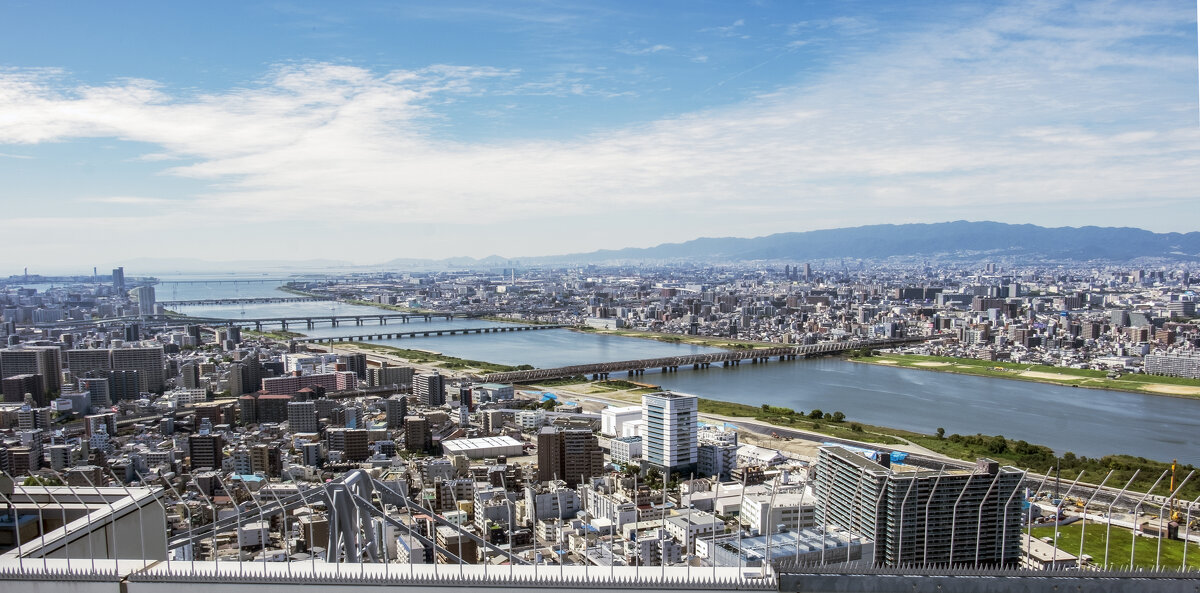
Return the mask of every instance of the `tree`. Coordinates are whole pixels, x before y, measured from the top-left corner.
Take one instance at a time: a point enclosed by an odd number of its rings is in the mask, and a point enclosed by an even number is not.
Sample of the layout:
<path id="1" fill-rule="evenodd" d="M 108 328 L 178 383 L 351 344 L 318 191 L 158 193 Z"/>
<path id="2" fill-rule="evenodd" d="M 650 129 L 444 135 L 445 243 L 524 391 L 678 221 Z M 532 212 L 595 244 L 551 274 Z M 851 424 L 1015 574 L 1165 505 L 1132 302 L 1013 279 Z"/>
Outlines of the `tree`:
<path id="1" fill-rule="evenodd" d="M 809 413 L 808 417 L 811 419 L 818 420 L 824 418 L 824 413 L 819 409 L 814 409 Z"/>
<path id="2" fill-rule="evenodd" d="M 840 411 L 835 411 L 832 416 L 832 421 L 836 423 L 840 423 L 844 421 L 846 417 L 844 413 Z"/>
<path id="3" fill-rule="evenodd" d="M 939 440 L 945 438 L 945 429 L 941 427 L 938 427 L 936 431 L 936 435 Z"/>

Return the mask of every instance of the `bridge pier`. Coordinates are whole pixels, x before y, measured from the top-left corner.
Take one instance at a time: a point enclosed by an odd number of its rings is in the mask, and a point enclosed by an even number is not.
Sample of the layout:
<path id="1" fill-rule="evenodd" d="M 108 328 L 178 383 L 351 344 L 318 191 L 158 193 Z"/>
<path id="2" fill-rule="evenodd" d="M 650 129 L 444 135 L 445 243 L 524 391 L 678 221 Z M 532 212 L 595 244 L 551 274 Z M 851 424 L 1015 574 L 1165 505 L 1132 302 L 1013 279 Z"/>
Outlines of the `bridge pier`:
<path id="1" fill-rule="evenodd" d="M 260 332 L 262 332 L 262 323 L 260 322 L 255 322 L 255 331 Z"/>
<path id="2" fill-rule="evenodd" d="M 362 326 L 363 322 L 361 317 L 356 317 L 355 320 L 357 326 Z"/>
<path id="3" fill-rule="evenodd" d="M 287 331 L 289 326 L 286 320 L 282 320 L 284 321 L 281 321 L 281 326 L 283 331 Z"/>
<path id="4" fill-rule="evenodd" d="M 387 323 L 386 317 L 385 317 L 381 315 L 378 319 L 379 323 L 379 325 L 386 325 Z"/>
<path id="5" fill-rule="evenodd" d="M 330 319 L 331 321 L 332 327 L 338 327 L 338 321 L 336 318 L 332 318 Z"/>
<path id="6" fill-rule="evenodd" d="M 314 329 L 314 324 L 312 320 L 313 319 L 306 319 L 307 329 Z"/>

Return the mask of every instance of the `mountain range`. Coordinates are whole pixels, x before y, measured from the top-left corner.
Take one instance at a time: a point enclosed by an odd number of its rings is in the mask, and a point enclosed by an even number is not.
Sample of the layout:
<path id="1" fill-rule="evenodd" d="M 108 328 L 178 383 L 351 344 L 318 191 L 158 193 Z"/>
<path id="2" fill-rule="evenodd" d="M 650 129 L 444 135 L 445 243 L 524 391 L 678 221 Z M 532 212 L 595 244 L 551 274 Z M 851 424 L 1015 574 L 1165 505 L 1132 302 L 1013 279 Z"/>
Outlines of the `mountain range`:
<path id="1" fill-rule="evenodd" d="M 755 238 L 701 238 L 680 243 L 668 243 L 646 248 L 631 248 L 519 259 L 521 265 L 573 263 L 694 261 L 699 262 L 731 262 L 760 260 L 881 259 L 899 256 L 930 257 L 934 256 L 955 257 L 1026 257 L 1047 260 L 1091 260 L 1126 261 L 1141 258 L 1200 259 L 1200 232 L 1178 233 L 1156 233 L 1138 228 L 1089 226 L 1048 228 L 1030 224 L 956 221 L 924 224 L 888 224 L 774 234 Z M 437 262 L 452 267 L 480 266 L 499 267 L 512 265 L 512 260 L 496 256 L 482 259 L 454 258 Z M 402 267 L 417 260 L 393 260 L 382 267 Z"/>

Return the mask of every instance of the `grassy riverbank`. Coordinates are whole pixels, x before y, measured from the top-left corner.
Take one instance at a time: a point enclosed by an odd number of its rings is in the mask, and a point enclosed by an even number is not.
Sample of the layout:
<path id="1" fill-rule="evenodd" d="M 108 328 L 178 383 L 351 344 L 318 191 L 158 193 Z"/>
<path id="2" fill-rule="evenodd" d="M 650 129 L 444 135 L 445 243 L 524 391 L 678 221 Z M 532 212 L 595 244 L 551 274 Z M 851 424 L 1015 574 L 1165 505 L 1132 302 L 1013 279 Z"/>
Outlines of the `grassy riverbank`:
<path id="1" fill-rule="evenodd" d="M 1106 371 L 1057 367 L 1027 363 L 1015 363 L 962 358 L 896 354 L 884 353 L 879 355 L 848 359 L 852 361 L 914 369 L 1037 382 L 1058 385 L 1123 391 L 1153 395 L 1163 395 L 1179 397 L 1200 397 L 1200 380 L 1141 374 L 1125 374 L 1118 378 L 1109 378 Z"/>
<path id="2" fill-rule="evenodd" d="M 408 349 L 378 344 L 352 341 L 348 342 L 336 342 L 335 347 L 339 348 L 350 347 L 361 350 L 378 352 L 404 359 L 415 364 L 424 364 L 435 365 L 441 368 L 453 370 L 473 370 L 483 372 L 504 372 L 533 369 L 532 365 L 523 365 L 515 366 L 465 359 L 423 350 Z"/>
<path id="3" fill-rule="evenodd" d="M 1114 568 L 1125 568 L 1129 566 L 1131 554 L 1135 554 L 1134 567 L 1155 569 L 1159 541 L 1153 538 L 1144 537 L 1137 540 L 1137 546 L 1133 545 L 1135 535 L 1128 529 L 1113 527 L 1107 543 L 1108 564 Z M 1106 525 L 1102 523 L 1090 523 L 1085 533 L 1081 522 L 1058 527 L 1057 548 L 1073 555 L 1079 555 L 1081 535 L 1086 537 L 1083 553 L 1092 556 L 1094 564 L 1101 565 L 1105 562 L 1106 544 L 1105 537 Z M 1177 540 L 1163 540 L 1160 561 L 1161 567 L 1168 569 L 1177 569 L 1182 565 L 1184 542 Z M 1187 566 L 1192 569 L 1200 568 L 1200 545 L 1189 543 Z M 1034 538 L 1055 537 L 1055 527 L 1034 527 L 1031 531 Z"/>
<path id="4" fill-rule="evenodd" d="M 745 350 L 778 347 L 784 344 L 765 342 L 749 341 L 710 336 L 696 336 L 621 329 L 600 329 L 587 326 L 581 326 L 571 330 L 587 333 L 633 337 L 671 343 L 680 343 L 721 348 L 733 350 Z"/>

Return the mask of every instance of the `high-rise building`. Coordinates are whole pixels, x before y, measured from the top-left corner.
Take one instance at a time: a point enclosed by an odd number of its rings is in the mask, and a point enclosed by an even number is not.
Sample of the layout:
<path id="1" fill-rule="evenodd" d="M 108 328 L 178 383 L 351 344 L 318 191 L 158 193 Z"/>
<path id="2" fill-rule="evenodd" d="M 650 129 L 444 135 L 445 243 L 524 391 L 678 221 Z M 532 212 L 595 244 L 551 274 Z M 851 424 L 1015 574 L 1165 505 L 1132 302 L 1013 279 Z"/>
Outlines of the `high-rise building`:
<path id="1" fill-rule="evenodd" d="M 292 401 L 287 404 L 287 417 L 290 431 L 294 433 L 314 433 L 319 430 L 319 426 L 316 403 L 312 401 Z"/>
<path id="2" fill-rule="evenodd" d="M 841 447 L 829 446 L 820 449 L 816 471 L 817 521 L 831 524 L 875 541 L 875 562 L 888 565 L 1014 565 L 1020 556 L 1021 520 L 1021 500 L 1015 495 L 1023 478 L 1022 471 L 981 458 L 974 468 L 934 470 L 911 468 L 894 472 L 886 455 L 877 462 Z"/>
<path id="3" fill-rule="evenodd" d="M 552 480 L 561 480 L 574 487 L 591 477 L 601 475 L 603 471 L 603 455 L 596 437 L 590 430 L 581 428 L 568 429 L 546 426 L 538 432 L 538 480 L 544 482 Z"/>
<path id="4" fill-rule="evenodd" d="M 445 404 L 445 390 L 444 377 L 435 371 L 431 374 L 425 375 L 425 374 L 414 376 L 413 393 L 416 394 L 421 404 L 428 407 L 435 407 Z"/>
<path id="5" fill-rule="evenodd" d="M 25 401 L 25 395 L 30 394 L 39 408 L 48 405 L 48 398 L 45 394 L 43 379 L 42 375 L 36 374 L 23 374 L 7 377 L 0 381 L 0 390 L 3 394 L 3 401 L 7 402 L 20 403 Z"/>
<path id="6" fill-rule="evenodd" d="M 112 369 L 110 351 L 106 349 L 72 349 L 66 351 L 67 366 L 72 376 L 78 378 L 103 376 L 104 372 Z"/>
<path id="7" fill-rule="evenodd" d="M 367 362 L 366 355 L 362 353 L 353 353 L 351 354 L 340 354 L 337 358 L 338 362 L 346 365 L 345 370 L 355 373 L 356 377 L 361 381 L 366 381 Z"/>
<path id="8" fill-rule="evenodd" d="M 138 286 L 135 292 L 138 303 L 138 314 L 142 316 L 154 315 L 155 311 L 155 290 L 153 286 Z"/>
<path id="9" fill-rule="evenodd" d="M 119 267 L 112 270 L 112 284 L 115 291 L 119 293 L 124 293 L 126 287 L 123 267 Z"/>
<path id="10" fill-rule="evenodd" d="M 643 458 L 648 464 L 666 474 L 675 473 L 689 474 L 695 470 L 697 457 L 698 400 L 696 396 L 675 394 L 670 392 L 643 395 L 642 415 L 643 425 Z"/>
<path id="11" fill-rule="evenodd" d="M 140 396 L 142 382 L 141 378 L 142 372 L 137 370 L 111 370 L 104 373 L 108 376 L 110 399 L 115 402 L 119 401 L 136 399 Z"/>
<path id="12" fill-rule="evenodd" d="M 0 351 L 0 379 L 18 375 L 33 374 L 42 375 L 43 383 L 43 395 L 57 394 L 61 392 L 62 385 L 61 378 L 62 373 L 61 350 L 55 346 L 17 346 Z"/>
<path id="13" fill-rule="evenodd" d="M 202 468 L 220 469 L 223 456 L 223 439 L 220 435 L 208 434 L 191 435 L 188 440 L 190 455 L 190 468 L 194 470 Z"/>
<path id="14" fill-rule="evenodd" d="M 407 415 L 408 407 L 408 402 L 406 396 L 397 394 L 390 397 L 384 401 L 387 427 L 389 429 L 397 429 L 403 427 L 404 419 Z"/>
<path id="15" fill-rule="evenodd" d="M 370 456 L 369 450 L 368 431 L 363 429 L 341 428 L 331 428 L 326 430 L 327 448 L 332 451 L 342 451 L 344 461 L 364 461 Z"/>
<path id="16" fill-rule="evenodd" d="M 78 379 L 78 387 L 80 391 L 86 391 L 90 393 L 91 405 L 94 410 L 104 407 L 111 406 L 112 400 L 109 380 L 105 377 L 90 377 Z"/>
<path id="17" fill-rule="evenodd" d="M 141 391 L 159 394 L 163 393 L 164 387 L 164 351 L 162 347 L 130 347 L 126 348 L 118 348 L 111 350 L 112 364 L 112 370 L 134 370 L 139 371 L 139 387 Z"/>
<path id="18" fill-rule="evenodd" d="M 250 455 L 251 469 L 253 473 L 260 473 L 269 477 L 279 477 L 282 471 L 282 458 L 280 448 L 276 445 L 271 445 L 263 443 L 252 445 L 249 451 Z"/>
<path id="19" fill-rule="evenodd" d="M 421 416 L 409 416 L 404 419 L 405 441 L 406 450 L 413 452 L 430 452 L 432 448 L 432 429 L 429 420 Z"/>

